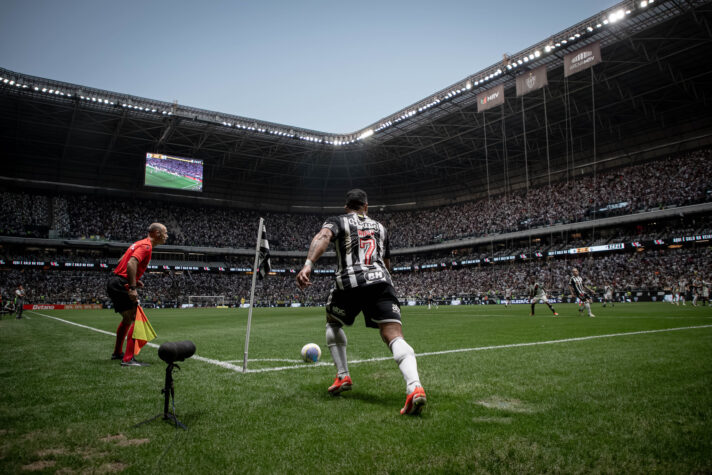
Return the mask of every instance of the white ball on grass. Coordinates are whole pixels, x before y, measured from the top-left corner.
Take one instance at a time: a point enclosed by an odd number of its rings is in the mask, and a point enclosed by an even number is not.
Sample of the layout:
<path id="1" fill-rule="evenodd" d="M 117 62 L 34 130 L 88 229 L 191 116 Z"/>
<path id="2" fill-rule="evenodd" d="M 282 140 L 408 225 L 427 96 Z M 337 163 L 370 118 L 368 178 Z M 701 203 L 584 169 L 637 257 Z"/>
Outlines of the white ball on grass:
<path id="1" fill-rule="evenodd" d="M 321 349 L 317 344 L 313 343 L 308 343 L 302 347 L 301 352 L 302 359 L 306 362 L 310 363 L 319 361 L 321 356 Z"/>

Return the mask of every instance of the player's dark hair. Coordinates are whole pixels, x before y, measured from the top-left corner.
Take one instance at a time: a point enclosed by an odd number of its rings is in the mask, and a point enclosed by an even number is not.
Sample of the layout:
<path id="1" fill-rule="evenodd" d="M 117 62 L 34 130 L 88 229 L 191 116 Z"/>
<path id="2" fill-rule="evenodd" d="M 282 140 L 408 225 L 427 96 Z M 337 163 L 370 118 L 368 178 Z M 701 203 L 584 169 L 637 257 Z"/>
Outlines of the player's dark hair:
<path id="1" fill-rule="evenodd" d="M 367 195 L 366 192 L 360 189 L 351 189 L 346 194 L 346 207 L 353 210 L 358 210 L 368 203 Z"/>

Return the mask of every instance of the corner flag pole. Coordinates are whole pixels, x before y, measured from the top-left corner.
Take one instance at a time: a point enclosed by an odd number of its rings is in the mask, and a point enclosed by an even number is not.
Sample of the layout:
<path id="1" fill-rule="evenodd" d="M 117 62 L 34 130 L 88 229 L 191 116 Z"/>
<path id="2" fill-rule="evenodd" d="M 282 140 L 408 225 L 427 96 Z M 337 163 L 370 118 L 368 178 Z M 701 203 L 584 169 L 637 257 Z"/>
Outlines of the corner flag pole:
<path id="1" fill-rule="evenodd" d="M 247 372 L 248 351 L 252 316 L 254 301 L 254 296 L 256 283 L 258 262 L 264 219 L 260 218 L 258 229 L 258 232 L 253 270 L 250 299 L 248 314 L 248 318 L 245 342 L 243 365 L 243 373 Z"/>

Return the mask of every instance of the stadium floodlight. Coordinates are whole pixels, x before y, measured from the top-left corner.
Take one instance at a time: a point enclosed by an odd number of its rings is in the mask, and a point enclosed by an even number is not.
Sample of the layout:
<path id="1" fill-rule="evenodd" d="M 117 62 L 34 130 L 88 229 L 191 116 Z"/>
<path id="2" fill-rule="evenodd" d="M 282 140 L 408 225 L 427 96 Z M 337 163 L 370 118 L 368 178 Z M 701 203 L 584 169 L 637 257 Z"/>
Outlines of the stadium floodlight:
<path id="1" fill-rule="evenodd" d="M 624 18 L 625 14 L 625 12 L 621 9 L 619 9 L 609 14 L 608 19 L 610 23 L 614 23 Z"/>

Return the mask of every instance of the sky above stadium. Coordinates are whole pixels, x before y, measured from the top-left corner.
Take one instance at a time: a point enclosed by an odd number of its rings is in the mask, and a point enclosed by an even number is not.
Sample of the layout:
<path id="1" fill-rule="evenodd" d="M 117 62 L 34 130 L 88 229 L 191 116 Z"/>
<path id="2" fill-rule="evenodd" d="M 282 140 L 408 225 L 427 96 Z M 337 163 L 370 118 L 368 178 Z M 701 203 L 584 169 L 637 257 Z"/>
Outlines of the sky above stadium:
<path id="1" fill-rule="evenodd" d="M 180 104 L 325 132 L 350 134 L 501 60 L 504 53 L 515 53 L 619 2 L 611 0 L 470 1 L 456 0 L 425 1 L 409 0 L 346 2 L 313 0 L 297 1 L 135 1 L 73 0 L 66 2 L 42 0 L 3 0 L 0 16 L 0 66 L 17 72 L 165 101 L 177 100 Z"/>

